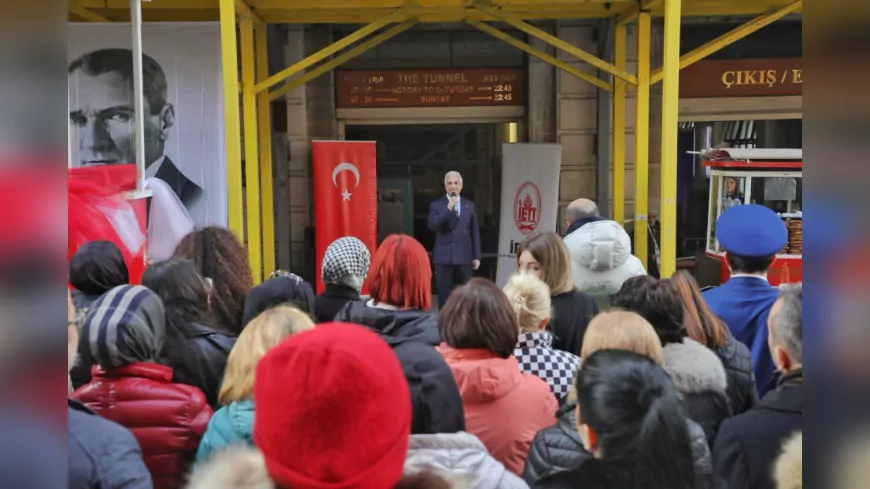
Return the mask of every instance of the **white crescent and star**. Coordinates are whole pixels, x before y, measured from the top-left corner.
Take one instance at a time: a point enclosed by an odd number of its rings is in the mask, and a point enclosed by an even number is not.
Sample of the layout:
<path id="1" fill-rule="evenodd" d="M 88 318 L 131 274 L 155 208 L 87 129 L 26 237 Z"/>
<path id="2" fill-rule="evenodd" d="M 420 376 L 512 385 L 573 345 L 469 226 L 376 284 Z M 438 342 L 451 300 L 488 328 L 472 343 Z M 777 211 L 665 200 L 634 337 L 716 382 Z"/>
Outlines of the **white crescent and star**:
<path id="1" fill-rule="evenodd" d="M 338 188 L 337 182 L 336 180 L 338 175 L 343 171 L 351 171 L 355 177 L 354 189 L 359 184 L 360 178 L 359 172 L 356 166 L 350 163 L 343 162 L 335 167 L 332 173 L 332 180 L 335 187 Z M 342 195 L 344 201 L 350 201 L 352 193 L 346 188 L 340 195 Z"/>

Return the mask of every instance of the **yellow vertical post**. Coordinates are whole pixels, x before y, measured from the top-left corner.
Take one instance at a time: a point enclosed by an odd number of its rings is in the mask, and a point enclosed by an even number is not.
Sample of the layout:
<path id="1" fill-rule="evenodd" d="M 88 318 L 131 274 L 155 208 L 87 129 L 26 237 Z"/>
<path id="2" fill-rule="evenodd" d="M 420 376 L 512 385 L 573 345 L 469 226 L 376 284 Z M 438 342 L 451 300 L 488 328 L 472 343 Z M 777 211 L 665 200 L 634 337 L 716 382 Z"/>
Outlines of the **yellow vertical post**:
<path id="1" fill-rule="evenodd" d="M 240 29 L 241 35 L 242 100 L 244 123 L 245 178 L 247 247 L 254 283 L 259 283 L 262 279 L 262 249 L 260 229 L 260 168 L 258 152 L 259 135 L 257 129 L 257 98 L 253 88 L 256 80 L 253 19 L 246 19 L 241 21 Z"/>
<path id="2" fill-rule="evenodd" d="M 661 176 L 661 263 L 660 272 L 662 278 L 670 277 L 676 271 L 676 231 L 677 211 L 676 207 L 677 191 L 677 157 L 680 50 L 681 0 L 665 0 L 664 52 L 663 59 L 662 113 Z"/>
<path id="3" fill-rule="evenodd" d="M 273 176 L 272 159 L 270 111 L 270 103 L 267 90 L 257 93 L 257 107 L 259 143 L 262 214 L 263 266 L 264 273 L 271 273 L 275 268 L 274 203 Z M 261 83 L 269 77 L 267 29 L 264 24 L 255 29 L 255 41 L 257 82 Z"/>
<path id="4" fill-rule="evenodd" d="M 620 78 L 613 76 L 613 129 L 612 138 L 613 176 L 612 180 L 613 218 L 619 225 L 624 225 L 625 219 L 625 136 L 626 114 L 626 82 Z M 623 24 L 616 24 L 614 32 L 614 64 L 617 69 L 626 71 L 626 63 L 627 27 Z M 602 206 L 606 203 L 598 203 Z"/>
<path id="5" fill-rule="evenodd" d="M 227 219 L 229 229 L 234 232 L 240 240 L 244 240 L 244 224 L 242 198 L 241 158 L 238 77 L 238 64 L 236 34 L 236 24 L 234 0 L 220 0 L 220 19 L 222 74 L 222 83 L 224 110 L 227 194 Z"/>
<path id="6" fill-rule="evenodd" d="M 636 27 L 637 47 L 637 72 L 638 82 L 636 94 L 635 147 L 635 199 L 634 224 L 634 253 L 640 260 L 648 271 L 648 237 L 647 224 L 648 220 L 649 154 L 650 72 L 651 44 L 651 15 L 649 11 L 642 11 L 638 14 Z"/>

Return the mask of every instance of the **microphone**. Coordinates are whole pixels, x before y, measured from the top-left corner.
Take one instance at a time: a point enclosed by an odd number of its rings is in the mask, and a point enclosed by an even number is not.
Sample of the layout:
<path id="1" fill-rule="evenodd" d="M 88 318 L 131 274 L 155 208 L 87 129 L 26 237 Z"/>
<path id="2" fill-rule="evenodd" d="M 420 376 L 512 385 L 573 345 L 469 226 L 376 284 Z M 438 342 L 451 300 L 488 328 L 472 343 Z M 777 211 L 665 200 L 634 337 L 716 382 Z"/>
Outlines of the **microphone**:
<path id="1" fill-rule="evenodd" d="M 459 213 L 458 205 L 453 208 L 453 211 L 458 217 Z M 455 198 L 457 196 L 456 192 L 451 192 L 450 195 L 451 198 Z"/>

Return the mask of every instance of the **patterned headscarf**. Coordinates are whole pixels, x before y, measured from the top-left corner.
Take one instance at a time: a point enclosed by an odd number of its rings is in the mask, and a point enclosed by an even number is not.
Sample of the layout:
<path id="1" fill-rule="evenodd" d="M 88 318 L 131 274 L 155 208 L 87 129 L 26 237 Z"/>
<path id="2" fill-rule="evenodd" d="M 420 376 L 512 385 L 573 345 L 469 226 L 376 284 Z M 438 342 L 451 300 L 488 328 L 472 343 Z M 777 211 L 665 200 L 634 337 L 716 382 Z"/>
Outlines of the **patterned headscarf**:
<path id="1" fill-rule="evenodd" d="M 340 238 L 331 243 L 325 253 L 322 265 L 322 280 L 325 285 L 333 284 L 346 286 L 360 292 L 370 267 L 371 255 L 367 247 L 357 238 L 348 236 Z"/>
<path id="2" fill-rule="evenodd" d="M 85 364 L 97 364 L 108 370 L 118 368 L 137 362 L 155 362 L 164 343 L 166 329 L 164 306 L 159 297 L 146 287 L 125 285 L 113 288 L 98 299 L 91 308 L 84 322 L 80 342 L 80 351 Z"/>

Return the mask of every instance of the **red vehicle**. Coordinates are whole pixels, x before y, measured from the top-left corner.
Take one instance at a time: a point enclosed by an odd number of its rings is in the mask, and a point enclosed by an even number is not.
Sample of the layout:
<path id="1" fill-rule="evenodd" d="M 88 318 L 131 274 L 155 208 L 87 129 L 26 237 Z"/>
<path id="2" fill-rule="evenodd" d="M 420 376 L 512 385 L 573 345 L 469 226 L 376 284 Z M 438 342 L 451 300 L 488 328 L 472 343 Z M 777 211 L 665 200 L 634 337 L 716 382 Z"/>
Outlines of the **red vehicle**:
<path id="1" fill-rule="evenodd" d="M 736 205 L 755 204 L 764 205 L 772 209 L 781 216 L 789 231 L 789 242 L 777 255 L 768 273 L 768 281 L 775 286 L 781 283 L 799 282 L 802 278 L 802 149 L 747 149 L 730 148 L 708 150 L 700 154 L 709 173 L 709 206 L 706 249 L 706 255 L 719 262 L 719 283 L 724 283 L 731 276 L 724 252 L 715 236 L 715 227 L 717 219 L 725 210 Z"/>

